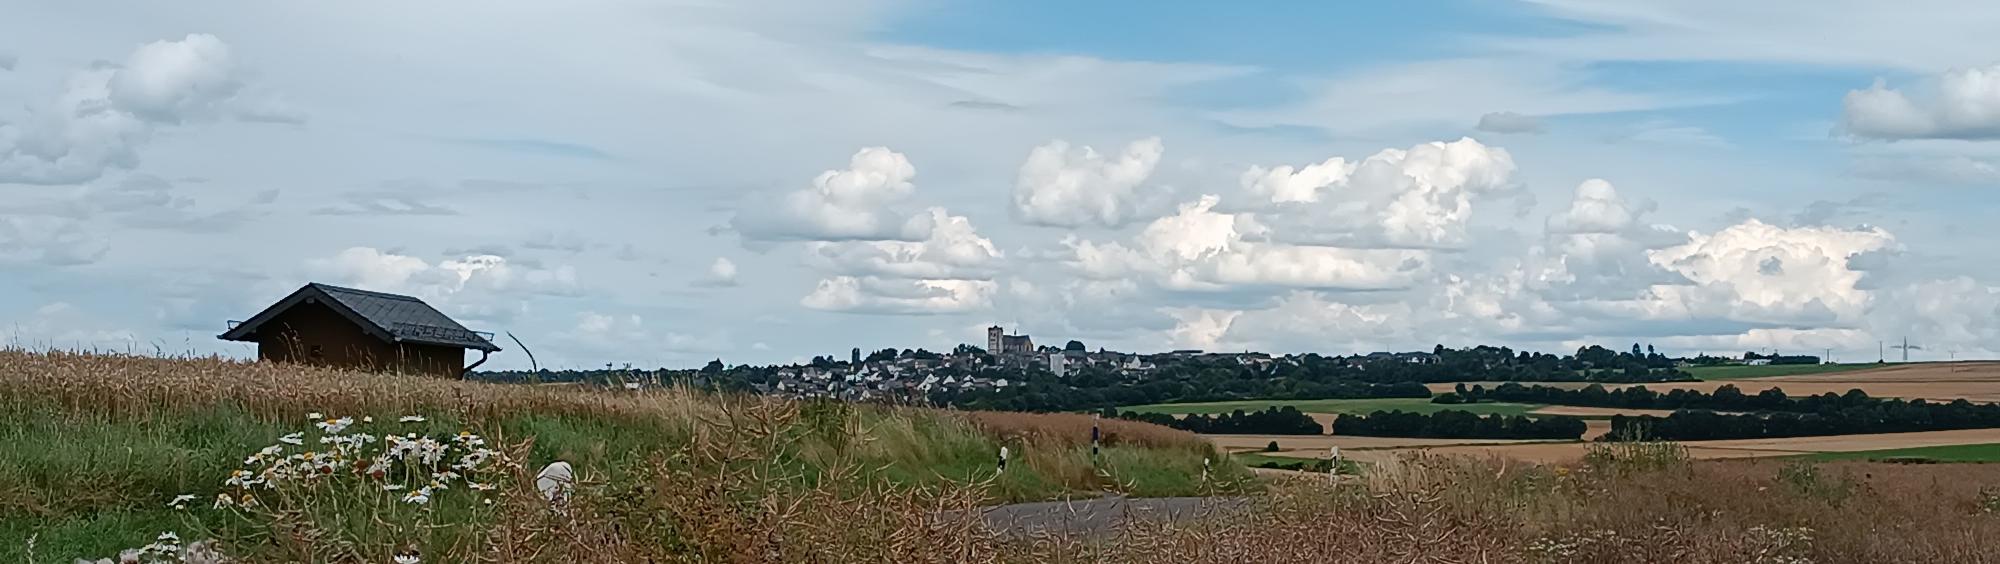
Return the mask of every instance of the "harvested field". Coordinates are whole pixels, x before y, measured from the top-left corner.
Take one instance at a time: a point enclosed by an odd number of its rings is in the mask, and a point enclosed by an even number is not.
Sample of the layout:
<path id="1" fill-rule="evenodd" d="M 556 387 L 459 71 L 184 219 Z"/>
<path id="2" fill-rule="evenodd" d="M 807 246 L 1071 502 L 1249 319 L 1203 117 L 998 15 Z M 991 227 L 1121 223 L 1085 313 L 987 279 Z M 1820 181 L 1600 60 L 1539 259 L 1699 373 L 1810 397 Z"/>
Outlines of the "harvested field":
<path id="1" fill-rule="evenodd" d="M 1585 440 L 1594 440 L 1610 433 L 1611 428 L 1611 424 L 1609 420 L 1594 420 L 1585 420 L 1586 430 L 1582 438 Z"/>
<path id="2" fill-rule="evenodd" d="M 1703 459 L 1749 458 L 1957 445 L 2000 443 L 2000 428 L 1945 431 L 1768 439 L 1749 439 L 1683 442 L 1692 457 Z M 1401 453 L 1420 450 L 1433 454 L 1492 457 L 1543 463 L 1580 459 L 1588 449 L 1586 443 L 1532 443 L 1528 444 L 1483 444 L 1374 449 L 1353 451 L 1352 457 L 1359 461 L 1374 462 L 1393 459 Z"/>
<path id="3" fill-rule="evenodd" d="M 2000 362 L 1983 361 L 1979 362 L 1942 362 L 1899 364 L 1870 369 L 1711 381 L 1605 385 L 1612 389 L 1641 385 L 1656 391 L 1683 389 L 1711 392 L 1724 385 L 1732 385 L 1749 394 L 1776 387 L 1793 396 L 1829 393 L 1844 393 L 1852 389 L 1860 389 L 1872 396 L 1947 401 L 1962 399 L 1977 402 L 2000 402 Z M 1523 382 L 1522 385 L 1538 385 L 1572 389 L 1584 388 L 1589 383 L 1569 382 Z M 1451 392 L 1458 383 L 1435 383 L 1426 385 L 1433 393 Z M 1468 386 L 1476 384 L 1495 387 L 1501 382 L 1466 382 Z"/>
<path id="4" fill-rule="evenodd" d="M 1259 452 L 1271 441 L 1278 442 L 1281 450 L 1268 455 L 1314 458 L 1324 457 L 1330 447 L 1337 446 L 1345 451 L 1351 449 L 1379 449 L 1413 447 L 1433 447 L 1459 445 L 1509 444 L 1529 443 L 1534 441 L 1515 440 L 1443 439 L 1321 435 L 1202 435 L 1226 451 L 1240 452 L 1244 451 Z"/>
<path id="5" fill-rule="evenodd" d="M 1599 418 L 1606 418 L 1617 415 L 1636 416 L 1641 415 L 1664 416 L 1672 414 L 1672 410 L 1611 408 L 1550 405 L 1530 411 L 1529 415 L 1569 416 Z"/>
<path id="6" fill-rule="evenodd" d="M 1545 443 L 1502 445 L 1466 445 L 1442 447 L 1375 449 L 1369 450 L 1343 451 L 1343 455 L 1360 462 L 1377 463 L 1392 461 L 1404 453 L 1420 451 L 1435 455 L 1455 455 L 1539 463 L 1554 463 L 1579 460 L 1586 454 L 1588 443 L 1574 442 L 1570 443 Z M 1689 456 L 1699 459 L 1747 458 L 1813 454 L 1809 451 L 1757 450 L 1703 447 L 1693 443 L 1682 443 L 1688 447 Z"/>
<path id="7" fill-rule="evenodd" d="M 1745 450 L 1775 450 L 1821 452 L 1845 452 L 1952 445 L 1993 443 L 2000 442 L 2000 429 L 1968 429 L 1963 430 L 1814 437 L 1805 437 L 1774 439 L 1749 439 L 1689 442 L 1690 446 L 1698 445 Z"/>

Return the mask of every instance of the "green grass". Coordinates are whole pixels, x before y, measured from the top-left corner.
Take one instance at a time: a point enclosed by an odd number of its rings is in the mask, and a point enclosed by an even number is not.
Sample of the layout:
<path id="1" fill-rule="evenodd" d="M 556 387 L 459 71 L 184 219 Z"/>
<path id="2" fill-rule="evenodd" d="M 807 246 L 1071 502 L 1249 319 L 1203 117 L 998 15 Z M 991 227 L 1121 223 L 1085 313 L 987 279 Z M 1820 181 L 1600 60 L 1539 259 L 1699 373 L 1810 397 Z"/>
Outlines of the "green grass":
<path id="1" fill-rule="evenodd" d="M 2000 462 L 2000 443 L 1988 444 L 1956 445 L 1851 452 L 1821 453 L 1805 456 L 1813 460 L 1829 461 L 1840 460 L 1882 460 L 1902 458 L 1909 459 L 1922 459 L 1934 462 Z"/>
<path id="2" fill-rule="evenodd" d="M 1291 406 L 1308 413 L 1353 414 L 1364 415 L 1377 411 L 1401 411 L 1427 414 L 1447 410 L 1461 410 L 1480 415 L 1494 414 L 1521 415 L 1544 406 L 1529 404 L 1507 403 L 1450 404 L 1433 404 L 1428 398 L 1385 398 L 1377 399 L 1290 400 L 1249 400 L 1195 403 L 1159 404 L 1122 407 L 1121 411 L 1178 415 L 1187 414 L 1222 414 L 1236 410 L 1255 411 L 1275 406 Z"/>
<path id="3" fill-rule="evenodd" d="M 202 507 L 184 513 L 165 507 L 165 501 L 184 492 L 198 497 L 197 507 L 207 504 L 221 488 L 220 481 L 249 454 L 291 431 L 311 431 L 308 421 L 276 421 L 225 405 L 141 418 L 69 411 L 29 401 L 0 402 L 0 562 L 26 562 L 27 539 L 35 537 L 39 561 L 67 562 L 76 557 L 114 556 L 119 549 L 144 545 L 162 530 L 188 530 L 189 518 L 215 525 L 225 516 Z M 979 481 L 993 477 L 997 440 L 964 423 L 920 411 L 853 408 L 840 416 L 857 418 L 862 438 L 835 439 L 844 425 L 815 428 L 801 421 L 791 432 L 802 439 L 778 455 L 811 469 L 839 449 L 855 454 L 860 465 L 875 470 L 872 478 L 903 485 L 928 486 Z M 531 466 L 565 459 L 593 477 L 617 481 L 639 476 L 650 460 L 690 441 L 685 428 L 660 422 L 591 414 L 521 412 L 483 421 L 476 427 L 492 438 L 513 442 L 532 437 Z M 1095 492 L 1114 483 L 1131 496 L 1201 495 L 1201 453 L 1188 450 L 1114 446 L 1105 448 L 1097 486 L 1078 486 L 1093 472 L 1086 447 L 1039 452 L 1042 464 L 1015 464 L 987 492 L 994 502 L 1035 500 Z M 431 412 L 429 421 L 395 429 L 450 434 L 462 425 L 453 415 Z M 1240 479 L 1248 474 L 1240 467 L 1218 459 L 1215 476 Z M 376 425 L 391 425 L 402 413 L 379 412 Z M 805 487 L 818 478 L 809 472 L 800 476 Z"/>
<path id="4" fill-rule="evenodd" d="M 1734 366 L 1695 366 L 1684 369 L 1698 379 L 1706 381 L 1720 381 L 1767 377 L 1831 373 L 1851 371 L 1882 367 L 1887 365 L 1872 363 L 1856 363 L 1848 364 Z"/>

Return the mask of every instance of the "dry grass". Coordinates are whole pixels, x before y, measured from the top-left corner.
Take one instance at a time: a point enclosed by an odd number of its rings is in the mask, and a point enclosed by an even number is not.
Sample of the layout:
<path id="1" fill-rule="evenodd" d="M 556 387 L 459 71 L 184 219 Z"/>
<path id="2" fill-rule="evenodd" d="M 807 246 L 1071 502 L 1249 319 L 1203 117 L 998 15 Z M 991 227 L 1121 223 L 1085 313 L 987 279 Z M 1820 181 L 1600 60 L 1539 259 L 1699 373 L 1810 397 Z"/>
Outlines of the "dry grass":
<path id="1" fill-rule="evenodd" d="M 714 397 L 683 391 L 625 394 L 407 379 L 232 362 L 0 352 L 0 408 L 41 410 L 86 423 L 126 419 L 148 429 L 223 406 L 282 421 L 300 421 L 306 411 L 366 413 L 448 411 L 470 423 L 544 411 L 659 424 L 682 432 L 621 473 L 586 467 L 572 501 L 554 511 L 529 484 L 537 436 L 493 434 L 517 461 L 491 511 L 423 513 L 414 526 L 326 493 L 300 492 L 292 504 L 244 521 L 196 523 L 222 550 L 247 562 L 385 562 L 393 552 L 420 547 L 426 562 L 1688 562 L 2000 562 L 2000 465 L 1923 465 L 1690 460 L 1686 448 L 1672 445 L 1615 445 L 1584 463 L 1543 464 L 1410 454 L 1383 461 L 1366 476 L 1333 482 L 1323 474 L 1279 481 L 1243 505 L 1189 522 L 1133 521 L 1112 535 L 999 537 L 983 525 L 976 508 L 1015 479 L 1118 485 L 1135 479 L 1136 468 L 1184 465 L 1212 447 L 1185 433 L 1106 420 L 1107 461 L 1100 476 L 1084 461 L 1089 417 L 978 413 L 955 416 L 926 411 Z M 923 481 L 895 475 L 946 471 L 966 452 L 985 463 L 985 448 L 1000 443 L 1029 445 L 1021 464 L 1043 471 Z M 0 540 L 0 559 L 57 562 L 102 553 L 61 554 L 64 545 L 44 536 L 31 558 L 12 558 L 26 534 Z M 133 522 L 111 519 L 101 533 L 149 538 L 160 529 L 124 531 Z M 57 508 L 64 519 L 135 510 Z M 34 453 L 0 450 L 0 457 L 27 457 Z M 69 494 L 85 495 L 88 485 L 70 484 Z"/>
<path id="2" fill-rule="evenodd" d="M 349 413 L 450 411 L 474 418 L 525 411 L 552 415 L 581 414 L 628 417 L 688 428 L 713 411 L 714 398 L 675 389 L 637 394 L 612 394 L 569 388 L 510 385 L 374 374 L 286 364 L 247 362 L 217 358 L 164 358 L 60 352 L 30 352 L 0 349 L 0 388 L 9 394 L 0 400 L 20 400 L 65 411 L 141 419 L 156 416 L 173 416 L 189 409 L 226 405 L 242 408 L 257 416 L 294 421 L 313 411 Z"/>
<path id="3" fill-rule="evenodd" d="M 1207 450 L 1207 443 L 1194 433 L 1151 424 L 1115 419 L 1095 419 L 1089 415 L 1065 413 L 1033 414 L 1012 412 L 972 411 L 964 413 L 967 418 L 989 434 L 1031 442 L 1067 446 L 1088 446 L 1093 421 L 1099 425 L 1103 436 L 1102 443 L 1107 446 L 1130 445 L 1149 448 Z"/>
<path id="4" fill-rule="evenodd" d="M 2000 524 L 1985 508 L 2000 468 L 1977 466 L 1905 468 L 1880 465 L 1791 466 L 1772 462 L 1694 462 L 1665 460 L 1659 465 L 1541 466 L 1422 455 L 1406 457 L 1358 481 L 1331 483 L 1318 475 L 1285 481 L 1247 511 L 1189 524 L 1140 524 L 1121 537 L 1099 542 L 1047 538 L 1021 549 L 1035 561 L 1092 562 L 1533 562 L 1570 563 L 1679 562 L 1704 563 L 1797 563 L 2000 562 L 2000 544 L 1990 543 Z"/>
<path id="5" fill-rule="evenodd" d="M 1201 462 L 1211 447 L 1189 434 L 1144 424 L 1107 421 L 1108 443 L 1100 461 L 1088 456 L 1088 422 L 1069 418 L 997 417 L 927 409 L 798 402 L 670 389 L 641 392 L 450 381 L 237 361 L 0 350 L 0 560 L 17 562 L 26 539 L 35 536 L 49 561 L 106 554 L 142 543 L 162 530 L 207 531 L 254 561 L 382 561 L 403 544 L 420 545 L 438 561 L 609 562 L 648 561 L 973 561 L 994 557 L 973 509 L 977 504 L 1113 491 L 1142 495 L 1187 495 L 1203 491 Z M 432 432 L 466 428 L 515 445 L 514 459 L 529 471 L 556 459 L 574 462 L 590 483 L 567 511 L 551 515 L 518 475 L 499 513 L 442 510 L 414 524 L 362 508 L 385 506 L 323 493 L 299 494 L 297 505 L 249 520 L 203 509 L 185 516 L 166 510 L 163 502 L 181 492 L 207 498 L 244 455 L 303 425 L 312 412 L 391 420 L 405 414 L 427 414 Z M 995 475 L 992 456 L 1000 444 L 1016 444 L 1017 458 L 1004 475 Z"/>

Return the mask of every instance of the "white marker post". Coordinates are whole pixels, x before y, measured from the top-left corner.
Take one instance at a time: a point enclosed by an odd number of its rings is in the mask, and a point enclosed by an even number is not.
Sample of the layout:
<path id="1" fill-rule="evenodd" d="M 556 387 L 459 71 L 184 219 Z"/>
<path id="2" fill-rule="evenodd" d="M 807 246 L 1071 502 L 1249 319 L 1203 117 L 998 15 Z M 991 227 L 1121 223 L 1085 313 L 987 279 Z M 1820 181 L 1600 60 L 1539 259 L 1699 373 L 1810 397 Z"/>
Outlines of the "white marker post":
<path id="1" fill-rule="evenodd" d="M 1099 422 L 1100 416 L 1097 414 L 1093 414 L 1092 419 L 1093 424 L 1091 434 L 1091 460 L 1093 465 L 1097 464 L 1099 457 L 1099 447 L 1101 432 L 1100 434 Z"/>
<path id="2" fill-rule="evenodd" d="M 1330 446 L 1330 455 L 1329 476 L 1338 474 L 1341 460 L 1340 450 L 1338 446 Z"/>
<path id="3" fill-rule="evenodd" d="M 996 472 L 996 474 L 1004 473 L 1006 468 L 1009 454 L 1008 448 L 1005 446 L 1001 446 L 999 450 L 998 466 Z"/>

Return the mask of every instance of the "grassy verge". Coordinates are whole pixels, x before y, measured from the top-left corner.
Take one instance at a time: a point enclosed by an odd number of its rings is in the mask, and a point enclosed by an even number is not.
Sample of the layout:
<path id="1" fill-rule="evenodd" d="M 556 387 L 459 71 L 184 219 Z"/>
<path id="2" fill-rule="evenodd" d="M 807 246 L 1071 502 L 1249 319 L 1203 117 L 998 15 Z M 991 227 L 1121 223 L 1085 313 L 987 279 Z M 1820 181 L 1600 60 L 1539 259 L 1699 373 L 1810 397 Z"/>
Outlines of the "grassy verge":
<path id="1" fill-rule="evenodd" d="M 510 541 L 560 533 L 581 539 L 567 525 L 628 532 L 626 537 L 578 541 L 560 561 L 626 561 L 666 554 L 725 556 L 756 542 L 731 530 L 840 531 L 921 526 L 904 520 L 955 507 L 1119 492 L 1139 496 L 1199 495 L 1248 475 L 1193 434 L 1132 422 L 1107 422 L 1104 447 L 1095 461 L 1089 453 L 1087 416 L 991 416 L 924 409 L 793 402 L 675 390 L 635 392 L 454 382 L 214 360 L 180 360 L 0 351 L 0 562 L 60 562 L 109 556 L 148 543 L 161 531 L 193 531 L 228 540 L 264 561 L 386 561 L 392 547 L 421 545 L 438 561 L 453 561 Z M 526 493 L 498 499 L 501 509 L 481 510 L 405 506 L 377 488 L 334 495 L 323 488 L 280 494 L 294 506 L 254 516 L 207 507 L 247 456 L 293 432 L 309 433 L 298 451 L 318 448 L 311 413 L 364 420 L 369 433 L 450 436 L 465 430 L 490 438 L 526 476 L 495 478 Z M 592 491 L 580 493 L 571 524 L 550 524 L 534 507 L 533 471 L 555 460 L 570 462 Z M 1004 444 L 1013 458 L 1005 474 L 995 473 L 996 452 Z M 185 493 L 199 500 L 186 510 L 168 508 L 167 501 Z M 1202 482 L 1204 458 L 1217 458 L 1209 482 Z M 423 415 L 424 421 L 399 422 L 404 415 Z"/>
<path id="2" fill-rule="evenodd" d="M 1870 363 L 1854 363 L 1850 364 L 1786 365 L 1742 366 L 1700 366 L 1690 367 L 1685 370 L 1698 379 L 1705 381 L 1721 381 L 1768 377 L 1833 373 L 1877 368 L 1889 365 Z"/>
<path id="3" fill-rule="evenodd" d="M 1543 406 L 1538 405 L 1509 403 L 1485 403 L 1452 405 L 1436 404 L 1425 398 L 1384 398 L 1376 399 L 1289 400 L 1245 400 L 1235 401 L 1146 405 L 1123 407 L 1119 410 L 1144 413 L 1185 414 L 1211 414 L 1228 413 L 1235 410 L 1254 411 L 1274 407 L 1291 406 L 1307 413 L 1355 414 L 1364 415 L 1377 411 L 1400 411 L 1425 414 L 1448 410 L 1461 410 L 1480 415 L 1494 414 L 1521 415 Z"/>

